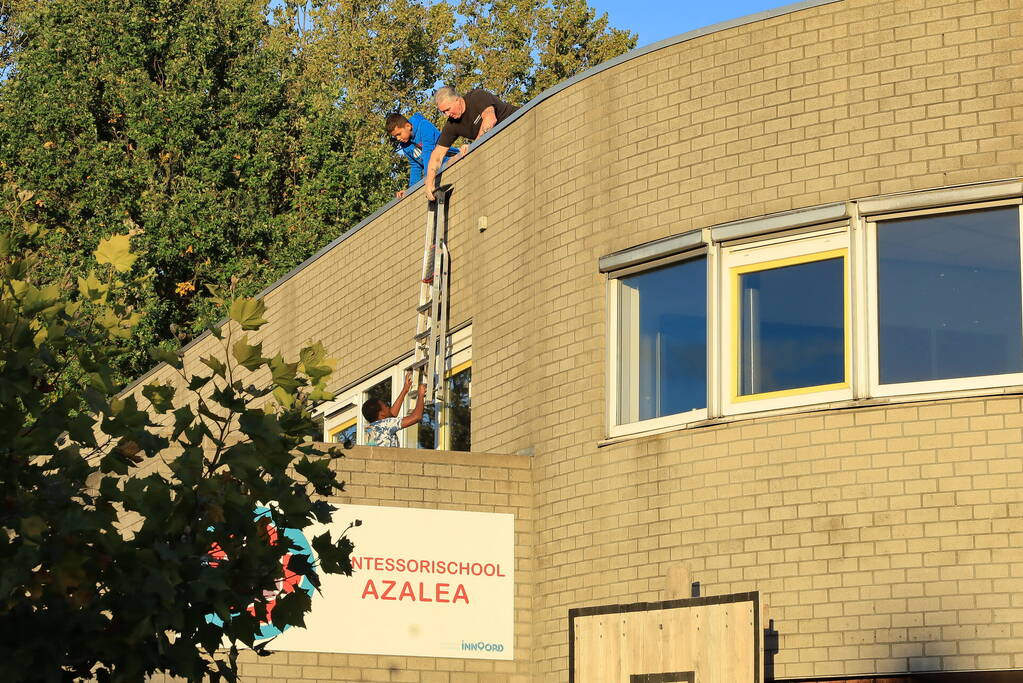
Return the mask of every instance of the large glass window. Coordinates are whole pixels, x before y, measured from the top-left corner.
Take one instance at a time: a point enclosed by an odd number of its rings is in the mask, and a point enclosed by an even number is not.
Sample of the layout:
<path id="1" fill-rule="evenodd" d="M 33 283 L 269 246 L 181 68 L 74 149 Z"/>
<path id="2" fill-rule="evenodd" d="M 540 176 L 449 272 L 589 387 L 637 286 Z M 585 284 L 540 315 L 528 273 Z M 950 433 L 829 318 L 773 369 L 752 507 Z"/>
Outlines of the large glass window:
<path id="1" fill-rule="evenodd" d="M 742 397 L 807 388 L 819 390 L 846 382 L 845 283 L 845 252 L 837 254 L 814 254 L 796 259 L 760 264 L 746 272 L 739 271 L 737 288 L 739 320 L 738 346 L 739 382 L 737 395 Z"/>
<path id="2" fill-rule="evenodd" d="M 1023 371 L 1023 321 L 1021 315 L 1020 242 L 1020 216 L 1017 205 L 964 212 L 920 216 L 877 223 L 877 282 L 878 368 L 880 384 L 889 384 L 1016 373 Z"/>
<path id="3" fill-rule="evenodd" d="M 624 424 L 707 408 L 707 273 L 706 258 L 700 257 L 634 275 L 619 278 L 617 290 L 618 332 L 617 423 Z"/>
<path id="4" fill-rule="evenodd" d="M 838 204 L 736 222 L 637 246 L 601 258 L 601 270 L 611 273 L 608 290 L 609 336 L 607 435 L 610 439 L 673 428 L 679 425 L 813 405 L 843 406 L 859 400 L 940 392 L 974 392 L 1023 385 L 1023 200 L 1017 196 L 1019 184 L 990 186 L 855 200 L 857 210 Z M 966 195 L 975 203 L 951 206 Z"/>

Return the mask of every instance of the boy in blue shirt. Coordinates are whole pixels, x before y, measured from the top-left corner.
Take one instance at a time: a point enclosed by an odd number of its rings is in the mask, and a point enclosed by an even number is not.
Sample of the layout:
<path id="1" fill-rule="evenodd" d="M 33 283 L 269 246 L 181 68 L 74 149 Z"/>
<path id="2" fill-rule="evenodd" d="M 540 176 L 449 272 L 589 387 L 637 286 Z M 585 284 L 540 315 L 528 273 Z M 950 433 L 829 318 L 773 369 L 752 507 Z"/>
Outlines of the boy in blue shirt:
<path id="1" fill-rule="evenodd" d="M 410 163 L 410 174 L 408 187 L 412 187 L 424 177 L 425 166 L 433 152 L 440 134 L 439 130 L 421 114 L 415 112 L 409 119 L 396 112 L 388 115 L 385 121 L 385 130 L 397 143 L 399 152 L 408 158 Z M 456 147 L 447 151 L 444 163 L 449 159 L 458 155 L 459 151 Z M 398 198 L 404 197 L 406 193 L 405 189 L 395 192 Z"/>

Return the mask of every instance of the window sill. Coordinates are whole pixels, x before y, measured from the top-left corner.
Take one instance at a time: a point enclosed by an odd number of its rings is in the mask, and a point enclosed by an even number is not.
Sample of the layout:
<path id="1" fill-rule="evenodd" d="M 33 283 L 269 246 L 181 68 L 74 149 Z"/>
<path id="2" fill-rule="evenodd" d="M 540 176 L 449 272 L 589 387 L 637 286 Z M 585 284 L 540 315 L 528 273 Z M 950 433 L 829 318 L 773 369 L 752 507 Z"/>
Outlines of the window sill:
<path id="1" fill-rule="evenodd" d="M 984 388 L 892 396 L 854 399 L 757 412 L 715 417 L 697 420 L 601 439 L 596 443 L 597 447 L 604 447 L 668 433 L 700 429 L 741 422 L 747 422 L 763 418 L 894 405 L 918 403 L 928 403 L 944 400 L 1023 395 L 1023 385 L 1013 385 L 996 388 Z"/>

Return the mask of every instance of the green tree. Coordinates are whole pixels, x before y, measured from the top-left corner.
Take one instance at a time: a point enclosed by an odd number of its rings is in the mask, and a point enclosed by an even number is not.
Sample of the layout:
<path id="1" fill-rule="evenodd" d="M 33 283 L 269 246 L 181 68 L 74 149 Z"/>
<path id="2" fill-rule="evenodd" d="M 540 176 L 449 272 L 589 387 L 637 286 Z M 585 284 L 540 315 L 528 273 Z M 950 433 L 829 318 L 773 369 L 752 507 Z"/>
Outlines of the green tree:
<path id="1" fill-rule="evenodd" d="M 235 679 L 238 644 L 252 645 L 257 623 L 266 618 L 268 597 L 277 600 L 269 616 L 275 626 L 301 625 L 311 600 L 302 590 L 279 594 L 276 582 L 285 578 L 281 560 L 290 544 L 272 529 L 299 529 L 330 519 L 332 507 L 323 499 L 344 489 L 330 465 L 340 452 L 323 453 L 310 445 L 316 427 L 310 416 L 311 402 L 330 397 L 324 388 L 333 364 L 318 343 L 303 349 L 295 362 L 266 357 L 248 335 L 263 324 L 261 302 L 240 297 L 229 304 L 230 323 L 217 334 L 224 352 L 202 358 L 205 374 L 188 375 L 174 352 L 155 351 L 153 356 L 179 370 L 178 384 L 150 384 L 119 397 L 110 355 L 127 340 L 142 319 L 129 294 L 157 277 L 130 248 L 129 234 L 101 239 L 84 275 L 55 283 L 47 278 L 35 243 L 47 244 L 45 229 L 23 218 L 35 195 L 6 186 L 6 228 L 0 232 L 0 580 L 0 629 L 9 636 L 0 645 L 5 680 L 61 681 L 80 677 L 135 682 L 156 671 L 197 679 Z M 312 539 L 320 571 L 350 574 L 351 542 L 325 534 Z M 72 392 L 54 392 L 53 383 L 71 360 L 85 370 L 85 381 Z M 287 569 L 317 581 L 310 565 L 291 558 Z M 254 511 L 266 502 L 268 514 L 256 520 Z"/>
<path id="2" fill-rule="evenodd" d="M 347 121 L 311 113 L 294 79 L 300 71 L 287 45 L 274 39 L 264 0 L 43 0 L 22 6 L 12 17 L 23 38 L 15 51 L 12 74 L 0 87 L 0 170 L 9 180 L 35 192 L 32 218 L 45 228 L 46 242 L 38 244 L 50 273 L 82 273 L 84 259 L 102 239 L 128 222 L 155 277 L 136 295 L 144 316 L 118 370 L 124 380 L 147 368 L 146 346 L 172 337 L 172 324 L 190 336 L 212 320 L 217 308 L 205 288 L 237 282 L 240 293 L 251 294 L 273 281 L 379 203 L 375 196 L 359 189 L 382 185 L 381 172 L 337 161 L 351 155 L 356 142 Z"/>
<path id="3" fill-rule="evenodd" d="M 515 104 L 524 104 L 547 88 L 576 74 L 635 47 L 637 36 L 627 31 L 610 28 L 606 13 L 598 17 L 585 0 L 461 0 L 458 6 L 459 21 L 450 45 L 445 51 L 447 80 L 461 91 L 483 86 Z"/>
<path id="4" fill-rule="evenodd" d="M 288 2 L 278 16 L 278 25 L 286 28 L 289 51 L 296 55 L 301 74 L 297 77 L 298 93 L 307 114 L 303 129 L 301 163 L 309 165 L 300 192 L 302 206 L 295 206 L 299 214 L 322 211 L 330 201 L 351 211 L 350 226 L 391 198 L 407 173 L 381 128 L 385 115 L 393 111 L 435 113 L 429 98 L 441 76 L 443 39 L 453 27 L 453 9 L 446 3 L 430 3 L 419 0 L 338 0 L 334 2 Z M 345 145 L 332 144 L 331 137 L 340 129 L 348 137 Z"/>

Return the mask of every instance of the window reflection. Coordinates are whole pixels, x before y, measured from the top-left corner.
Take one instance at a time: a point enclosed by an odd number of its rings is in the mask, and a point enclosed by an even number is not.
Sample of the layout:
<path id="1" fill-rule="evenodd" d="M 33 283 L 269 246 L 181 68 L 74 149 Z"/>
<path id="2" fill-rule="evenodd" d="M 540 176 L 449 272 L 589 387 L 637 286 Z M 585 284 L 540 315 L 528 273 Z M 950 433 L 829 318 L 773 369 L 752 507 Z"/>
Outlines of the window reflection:
<path id="1" fill-rule="evenodd" d="M 618 291 L 619 299 L 618 423 L 622 424 L 706 408 L 706 296 L 706 258 L 696 258 L 676 264 L 620 279 Z"/>
<path id="2" fill-rule="evenodd" d="M 390 406 L 392 401 L 392 381 L 390 377 L 370 387 L 365 393 L 366 400 L 371 399 L 378 399 Z"/>
<path id="3" fill-rule="evenodd" d="M 470 408 L 471 368 L 467 368 L 449 378 L 448 393 L 448 424 L 450 429 L 449 444 L 448 449 L 456 451 L 470 451 L 471 441 Z"/>
<path id="4" fill-rule="evenodd" d="M 348 449 L 356 444 L 357 428 L 357 420 L 353 420 L 349 424 L 332 433 L 332 442 L 341 444 Z"/>
<path id="5" fill-rule="evenodd" d="M 448 379 L 448 403 L 446 409 L 446 424 L 441 434 L 442 438 L 441 448 L 445 450 L 460 451 L 471 451 L 471 365 L 451 375 Z M 425 407 L 423 419 L 419 426 L 418 446 L 424 449 L 434 449 L 436 441 L 437 426 L 435 409 L 433 405 Z"/>
<path id="6" fill-rule="evenodd" d="M 1015 206 L 885 221 L 877 226 L 879 371 L 881 384 L 1006 374 L 1023 371 L 1023 351 L 1021 307 L 1019 209 Z"/>
<path id="7" fill-rule="evenodd" d="M 845 382 L 845 349 L 844 258 L 830 258 L 746 273 L 739 276 L 740 340 L 739 356 L 740 376 L 739 395 L 744 396 Z"/>

